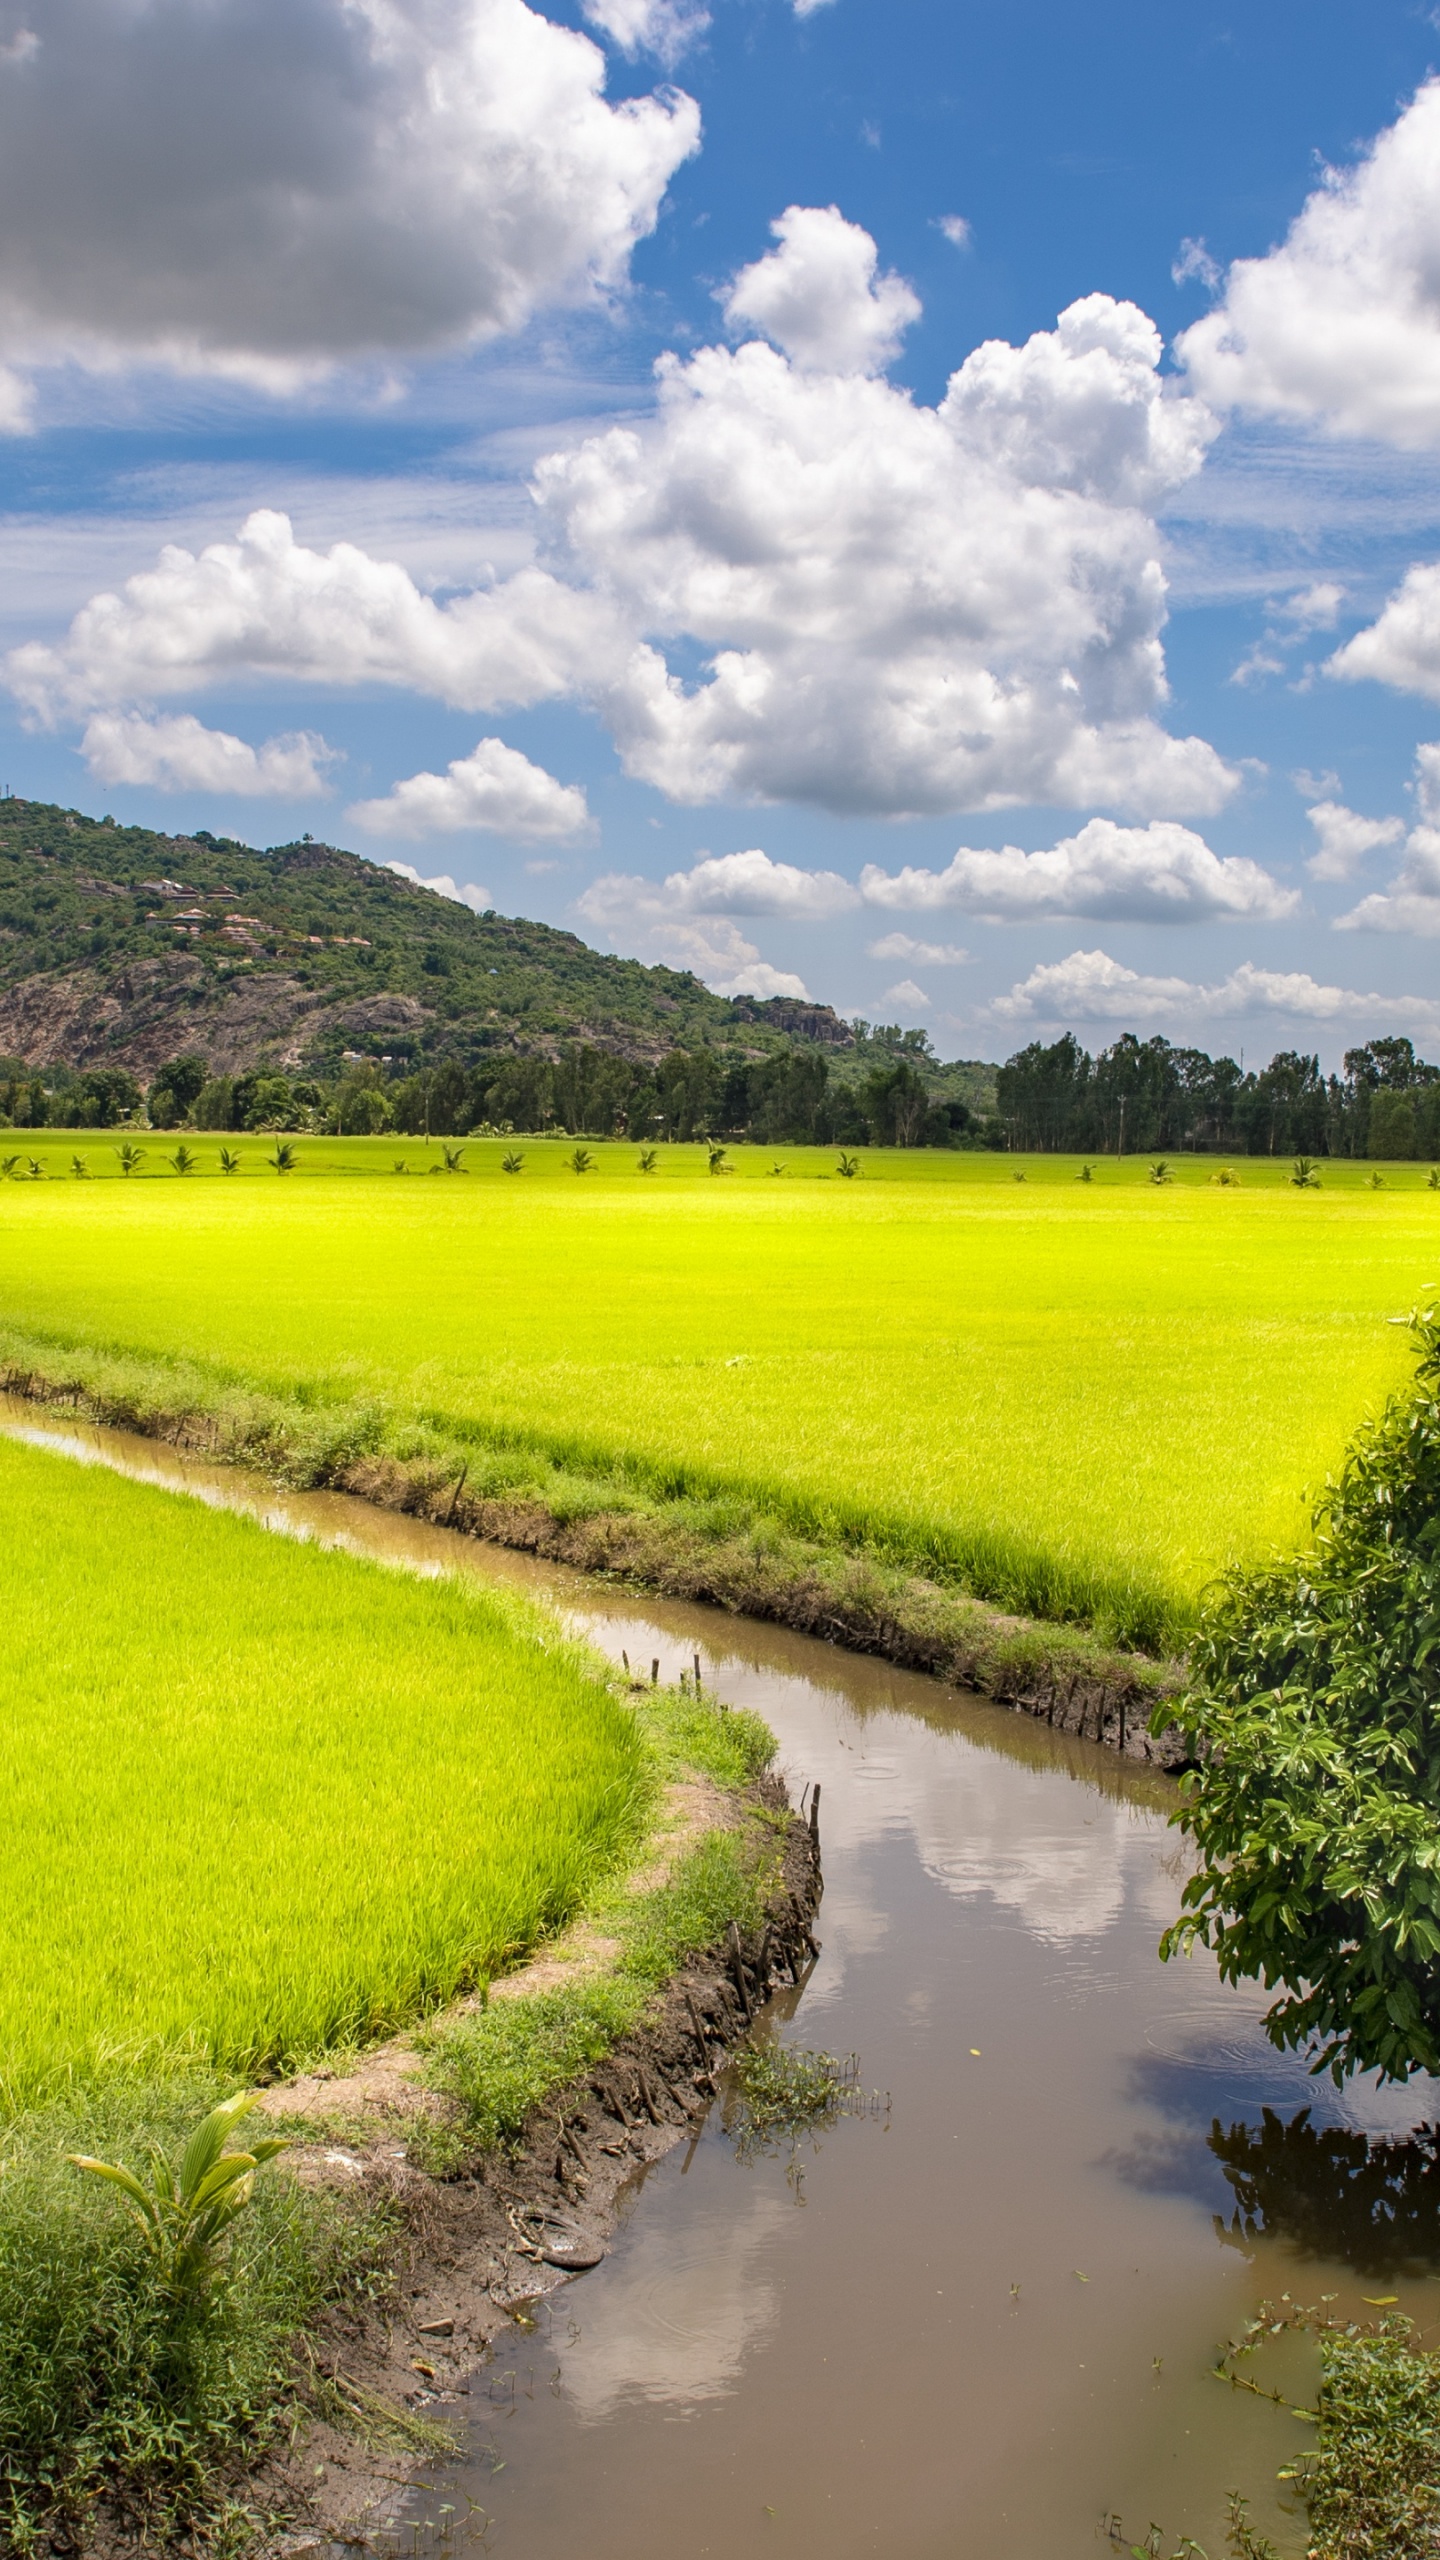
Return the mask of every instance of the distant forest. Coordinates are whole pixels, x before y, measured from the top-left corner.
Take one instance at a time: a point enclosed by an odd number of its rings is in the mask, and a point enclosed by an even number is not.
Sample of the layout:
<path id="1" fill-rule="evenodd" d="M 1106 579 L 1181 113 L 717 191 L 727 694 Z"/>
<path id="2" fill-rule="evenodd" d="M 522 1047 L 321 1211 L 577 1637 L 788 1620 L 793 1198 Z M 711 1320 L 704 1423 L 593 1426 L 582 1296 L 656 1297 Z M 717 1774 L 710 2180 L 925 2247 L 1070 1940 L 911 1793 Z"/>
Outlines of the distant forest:
<path id="1" fill-rule="evenodd" d="M 418 1069 L 352 1053 L 333 1077 L 271 1071 L 216 1076 L 198 1051 L 168 1061 L 143 1085 L 125 1068 L 29 1067 L 0 1057 L 0 1126 L 74 1128 L 133 1127 L 456 1136 L 486 1130 L 684 1141 L 705 1137 L 760 1143 L 989 1148 L 1019 1152 L 1248 1154 L 1440 1159 L 1440 1068 L 1417 1057 L 1408 1038 L 1382 1038 L 1345 1053 L 1343 1076 L 1323 1076 L 1316 1057 L 1281 1051 L 1261 1070 L 1244 1070 L 1235 1060 L 1129 1033 L 1093 1057 L 1070 1035 L 1021 1050 L 995 1072 L 994 1108 L 984 1108 L 983 1069 L 969 1068 L 974 1104 L 935 1087 L 946 1076 L 922 1032 L 854 1024 L 855 1046 L 838 1073 L 816 1048 L 776 1047 L 757 1059 L 699 1044 L 640 1062 L 593 1044 L 568 1043 L 556 1057 L 508 1053 L 470 1066 L 454 1059 Z"/>
<path id="2" fill-rule="evenodd" d="M 857 1024 L 846 1081 L 817 1050 L 785 1047 L 751 1058 L 702 1045 L 674 1049 L 657 1061 L 636 1061 L 589 1043 L 568 1044 L 557 1056 L 503 1054 L 469 1067 L 456 1059 L 390 1076 L 385 1062 L 356 1054 L 330 1079 L 262 1070 L 240 1076 L 212 1075 L 203 1054 L 190 1052 L 160 1066 L 145 1089 L 126 1069 L 52 1066 L 42 1071 L 0 1059 L 0 1122 L 15 1127 L 121 1127 L 141 1121 L 162 1129 L 314 1131 L 345 1135 L 400 1133 L 452 1137 L 482 1129 L 682 1141 L 711 1136 L 755 1142 L 942 1146 L 985 1143 L 988 1126 L 962 1099 L 934 1091 L 938 1068 L 923 1033 Z"/>
<path id="3" fill-rule="evenodd" d="M 1049 1045 L 1036 1042 L 1009 1059 L 998 1072 L 996 1118 L 1005 1145 L 1016 1150 L 1094 1153 L 1185 1152 L 1440 1159 L 1440 1067 L 1418 1059 L 1408 1038 L 1379 1038 L 1345 1053 L 1343 1076 L 1323 1076 L 1317 1057 L 1281 1051 L 1262 1070 L 1245 1070 L 1234 1059 L 1127 1034 L 1093 1057 L 1069 1034 Z"/>

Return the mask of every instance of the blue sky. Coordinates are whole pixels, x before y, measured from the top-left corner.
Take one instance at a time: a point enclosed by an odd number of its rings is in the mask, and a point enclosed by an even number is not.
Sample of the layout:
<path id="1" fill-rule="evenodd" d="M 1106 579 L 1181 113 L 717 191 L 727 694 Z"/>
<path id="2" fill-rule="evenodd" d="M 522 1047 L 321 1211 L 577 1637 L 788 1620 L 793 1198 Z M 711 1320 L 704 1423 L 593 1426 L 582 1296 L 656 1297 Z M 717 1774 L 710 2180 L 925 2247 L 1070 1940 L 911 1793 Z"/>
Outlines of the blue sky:
<path id="1" fill-rule="evenodd" d="M 1440 1048 L 1440 225 L 1440 20 L 1420 7 L 1257 0 L 1245 12 L 823 0 L 604 0 L 540 15 L 517 0 L 0 0 L 0 423 L 4 423 L 4 771 L 11 789 L 183 832 L 201 826 L 267 844 L 307 831 L 709 980 L 925 1025 L 943 1054 L 996 1055 L 1070 1027 L 1094 1047 L 1130 1027 L 1259 1057 L 1401 1030 Z"/>

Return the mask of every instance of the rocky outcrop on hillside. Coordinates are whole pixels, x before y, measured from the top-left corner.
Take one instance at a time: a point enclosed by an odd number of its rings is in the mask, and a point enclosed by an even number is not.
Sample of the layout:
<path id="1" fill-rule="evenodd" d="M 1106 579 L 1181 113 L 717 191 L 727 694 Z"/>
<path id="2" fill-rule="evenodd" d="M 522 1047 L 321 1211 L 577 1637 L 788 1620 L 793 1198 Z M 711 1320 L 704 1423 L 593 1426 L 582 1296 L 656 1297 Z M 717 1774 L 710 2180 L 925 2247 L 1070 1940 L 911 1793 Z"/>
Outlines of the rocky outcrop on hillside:
<path id="1" fill-rule="evenodd" d="M 219 1075 L 248 1073 L 260 1062 L 289 1071 L 336 1033 L 372 1049 L 376 1040 L 392 1033 L 409 1051 L 434 1022 L 434 1015 L 414 996 L 398 993 L 335 997 L 282 972 L 262 972 L 246 978 L 218 979 L 197 956 L 179 954 L 135 961 L 109 974 L 90 968 L 36 974 L 0 991 L 0 1053 L 40 1069 L 62 1061 L 81 1069 L 100 1065 L 125 1067 L 144 1083 L 162 1063 L 187 1050 L 199 1051 Z"/>

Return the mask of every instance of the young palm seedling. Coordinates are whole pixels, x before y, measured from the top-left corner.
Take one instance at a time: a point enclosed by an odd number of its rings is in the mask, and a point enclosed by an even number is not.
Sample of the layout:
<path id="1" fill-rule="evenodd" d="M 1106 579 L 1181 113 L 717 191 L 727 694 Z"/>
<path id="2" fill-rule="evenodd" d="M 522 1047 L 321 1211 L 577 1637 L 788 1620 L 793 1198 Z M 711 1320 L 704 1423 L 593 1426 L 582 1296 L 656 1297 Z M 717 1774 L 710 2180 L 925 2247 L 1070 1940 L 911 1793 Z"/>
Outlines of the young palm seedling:
<path id="1" fill-rule="evenodd" d="M 578 1145 L 573 1151 L 568 1161 L 572 1171 L 581 1176 L 594 1168 L 594 1160 L 590 1150 Z"/>
<path id="2" fill-rule="evenodd" d="M 0 1178 L 17 1178 L 22 1159 L 18 1153 L 12 1153 L 0 1160 Z"/>
<path id="3" fill-rule="evenodd" d="M 465 1151 L 463 1147 L 444 1146 L 442 1151 L 444 1159 L 444 1168 L 447 1173 L 456 1174 L 467 1171 L 462 1160 Z"/>
<path id="4" fill-rule="evenodd" d="M 44 1178 L 48 1159 L 30 1155 L 26 1160 L 26 1178 L 32 1181 L 37 1181 Z"/>
<path id="5" fill-rule="evenodd" d="M 123 1176 L 128 1179 L 133 1176 L 144 1159 L 145 1150 L 135 1145 L 132 1141 L 126 1140 L 114 1150 Z"/>
<path id="6" fill-rule="evenodd" d="M 1384 1177 L 1379 1171 L 1374 1171 L 1369 1177 L 1367 1187 L 1376 1190 L 1386 1187 Z"/>
<path id="7" fill-rule="evenodd" d="M 654 1146 L 641 1149 L 637 1161 L 637 1168 L 640 1173 L 646 1175 L 652 1174 L 657 1170 L 658 1151 Z"/>
<path id="8" fill-rule="evenodd" d="M 407 1173 L 407 1160 L 402 1157 L 393 1160 L 392 1167 L 392 1172 L 397 1175 L 403 1175 Z"/>
<path id="9" fill-rule="evenodd" d="M 859 1173 L 859 1161 L 857 1157 L 842 1152 L 838 1160 L 837 1171 L 841 1178 L 854 1179 Z"/>
<path id="10" fill-rule="evenodd" d="M 1210 1177 L 1212 1183 L 1219 1187 L 1239 1187 L 1239 1178 L 1233 1168 L 1224 1167 Z"/>
<path id="11" fill-rule="evenodd" d="M 197 1160 L 194 1151 L 182 1142 L 176 1149 L 170 1159 L 177 1175 L 183 1178 L 193 1174 Z"/>
<path id="12" fill-rule="evenodd" d="M 1321 1186 L 1313 1161 L 1306 1156 L 1295 1158 L 1290 1181 L 1293 1187 L 1302 1188 L 1317 1188 Z"/>
<path id="13" fill-rule="evenodd" d="M 1075 1178 L 1081 1183 L 1088 1184 L 1093 1181 L 1093 1168 L 1088 1162 L 1082 1164 Z"/>
<path id="14" fill-rule="evenodd" d="M 220 2271 L 222 2245 L 233 2223 L 252 2199 L 255 2170 L 289 2146 L 283 2139 L 265 2138 L 244 2151 L 226 2152 L 225 2144 L 240 2119 L 258 2103 L 260 2092 L 241 2092 L 214 2108 L 194 2130 L 177 2162 L 152 2151 L 147 2185 L 129 2169 L 83 2155 L 67 2155 L 79 2170 L 109 2181 L 120 2190 L 150 2252 L 160 2290 L 178 2304 L 196 2302 L 210 2289 Z"/>
<path id="15" fill-rule="evenodd" d="M 1172 1181 L 1173 1177 L 1167 1160 L 1157 1160 L 1150 1165 L 1148 1180 L 1153 1185 L 1163 1185 Z"/>
<path id="16" fill-rule="evenodd" d="M 83 1180 L 89 1178 L 88 1160 L 85 1156 L 77 1152 L 71 1157 L 71 1171 L 74 1178 Z"/>
<path id="17" fill-rule="evenodd" d="M 295 1169 L 297 1161 L 296 1151 L 292 1143 L 278 1140 L 272 1154 L 267 1160 L 279 1176 Z"/>
<path id="18" fill-rule="evenodd" d="M 223 1175 L 230 1176 L 238 1172 L 241 1161 L 241 1152 L 222 1145 L 219 1151 L 219 1168 Z"/>
<path id="19" fill-rule="evenodd" d="M 1427 1177 L 1426 1187 L 1432 1190 L 1440 1190 L 1440 1166 L 1432 1166 Z"/>
<path id="20" fill-rule="evenodd" d="M 510 1150 L 501 1158 L 501 1171 L 510 1175 L 518 1175 L 523 1169 L 523 1151 Z"/>
<path id="21" fill-rule="evenodd" d="M 724 1145 L 712 1143 L 708 1149 L 708 1170 L 711 1176 L 723 1175 L 731 1170 L 727 1162 L 728 1150 Z"/>

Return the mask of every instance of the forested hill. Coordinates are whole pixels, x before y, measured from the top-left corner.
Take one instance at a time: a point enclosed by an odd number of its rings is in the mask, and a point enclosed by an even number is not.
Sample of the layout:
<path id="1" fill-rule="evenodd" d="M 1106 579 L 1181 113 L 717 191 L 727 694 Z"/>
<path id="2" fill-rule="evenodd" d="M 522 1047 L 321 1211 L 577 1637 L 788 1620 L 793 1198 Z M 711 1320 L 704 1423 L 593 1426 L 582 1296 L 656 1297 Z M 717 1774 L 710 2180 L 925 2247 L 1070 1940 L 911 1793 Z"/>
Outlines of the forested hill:
<path id="1" fill-rule="evenodd" d="M 24 800 L 0 801 L 0 1054 L 26 1066 L 123 1067 L 143 1082 L 178 1052 L 200 1051 L 216 1072 L 234 1075 L 270 1067 L 333 1074 L 347 1051 L 389 1059 L 397 1070 L 448 1058 L 471 1068 L 496 1051 L 549 1055 L 577 1039 L 640 1063 L 695 1044 L 762 1050 L 783 1041 L 837 1054 L 854 1049 L 854 1032 L 828 1007 L 787 1000 L 720 999 L 691 974 L 597 953 L 574 935 L 538 923 L 474 913 L 349 852 L 308 840 L 262 852 L 205 834 L 173 837 Z"/>

